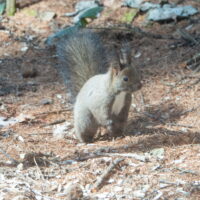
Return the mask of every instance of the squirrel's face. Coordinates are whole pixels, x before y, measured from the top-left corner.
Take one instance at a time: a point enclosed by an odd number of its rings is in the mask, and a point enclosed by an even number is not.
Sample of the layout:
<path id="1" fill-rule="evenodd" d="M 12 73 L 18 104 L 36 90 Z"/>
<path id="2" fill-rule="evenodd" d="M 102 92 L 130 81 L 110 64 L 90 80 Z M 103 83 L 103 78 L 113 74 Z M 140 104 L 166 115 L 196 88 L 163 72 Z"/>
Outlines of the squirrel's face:
<path id="1" fill-rule="evenodd" d="M 118 70 L 115 68 L 112 69 L 113 77 L 112 82 L 116 92 L 126 91 L 131 93 L 138 90 L 142 87 L 140 73 L 135 69 L 137 68 L 130 66 L 132 67 L 126 67 L 123 69 L 122 70 Z"/>

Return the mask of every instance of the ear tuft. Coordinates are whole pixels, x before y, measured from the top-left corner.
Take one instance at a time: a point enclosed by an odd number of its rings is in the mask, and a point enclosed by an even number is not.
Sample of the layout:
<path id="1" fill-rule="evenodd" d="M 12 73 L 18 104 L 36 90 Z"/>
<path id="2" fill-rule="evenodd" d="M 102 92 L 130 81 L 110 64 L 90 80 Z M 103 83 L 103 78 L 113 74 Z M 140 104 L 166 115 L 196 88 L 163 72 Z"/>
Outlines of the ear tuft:
<path id="1" fill-rule="evenodd" d="M 130 44 L 129 46 L 128 42 L 124 42 L 121 47 L 119 54 L 120 67 L 121 66 L 123 69 L 126 65 L 130 65 L 131 63 L 131 53 Z"/>
<path id="2" fill-rule="evenodd" d="M 117 76 L 119 73 L 120 72 L 120 68 L 116 66 L 115 62 L 114 64 L 113 62 L 110 67 L 110 69 L 112 76 Z"/>
<path id="3" fill-rule="evenodd" d="M 118 67 L 112 67 L 112 72 L 113 76 L 117 76 L 118 75 L 120 70 L 119 71 Z"/>

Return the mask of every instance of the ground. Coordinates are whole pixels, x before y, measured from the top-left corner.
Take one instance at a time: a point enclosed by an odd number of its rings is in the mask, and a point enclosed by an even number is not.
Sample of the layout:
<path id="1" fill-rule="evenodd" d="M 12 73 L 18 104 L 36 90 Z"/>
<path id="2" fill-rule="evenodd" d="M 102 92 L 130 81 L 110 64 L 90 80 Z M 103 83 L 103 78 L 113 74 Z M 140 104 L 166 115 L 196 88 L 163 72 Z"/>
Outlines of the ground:
<path id="1" fill-rule="evenodd" d="M 55 49 L 45 45 L 46 38 L 65 26 L 72 25 L 71 18 L 63 16 L 67 12 L 73 12 L 76 1 L 53 0 L 33 1 L 18 1 L 18 10 L 14 17 L 3 16 L 0 21 L 0 123 L 10 122 L 10 125 L 0 127 L 1 152 L 0 157 L 0 199 L 8 200 L 13 199 L 129 199 L 200 199 L 200 122 L 200 77 L 198 72 L 189 68 L 187 61 L 200 52 L 200 14 L 182 20 L 160 23 L 146 23 L 144 14 L 138 14 L 132 24 L 133 29 L 120 23 L 120 18 L 129 8 L 120 7 L 121 1 L 115 1 L 112 7 L 108 0 L 102 1 L 107 5 L 100 17 L 89 24 L 90 28 L 99 27 L 98 31 L 103 37 L 108 45 L 112 43 L 119 44 L 125 39 L 131 44 L 135 66 L 142 71 L 142 89 L 134 94 L 127 127 L 124 136 L 114 140 L 105 135 L 98 138 L 91 144 L 80 144 L 73 136 L 73 123 L 72 106 L 68 100 L 65 87 L 55 68 L 58 64 Z M 63 124 L 67 124 L 67 133 L 64 138 L 53 137 L 53 130 Z M 56 14 L 54 18 L 48 21 L 43 19 L 40 14 L 51 10 Z M 195 6 L 200 10 L 200 1 L 190 0 L 189 4 Z M 172 0 L 175 3 L 188 4 L 189 1 Z M 191 37 L 184 36 L 186 31 Z"/>

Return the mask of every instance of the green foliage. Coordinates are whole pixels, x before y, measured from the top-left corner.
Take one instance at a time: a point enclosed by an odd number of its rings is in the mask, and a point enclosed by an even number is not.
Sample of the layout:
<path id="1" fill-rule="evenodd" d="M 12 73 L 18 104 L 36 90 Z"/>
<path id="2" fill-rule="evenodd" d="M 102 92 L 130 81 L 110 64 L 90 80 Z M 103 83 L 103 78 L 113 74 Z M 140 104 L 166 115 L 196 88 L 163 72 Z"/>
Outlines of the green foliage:
<path id="1" fill-rule="evenodd" d="M 81 14 L 79 16 L 79 22 L 78 20 L 77 25 L 79 25 L 81 27 L 85 27 L 88 23 L 86 19 L 87 18 L 93 19 L 97 18 L 97 16 L 103 9 L 103 7 L 98 6 L 96 7 L 90 8 L 86 10 Z"/>
<path id="2" fill-rule="evenodd" d="M 97 7 L 90 8 L 86 10 L 80 14 L 79 14 L 78 18 L 78 22 L 73 26 L 68 27 L 62 30 L 47 38 L 46 43 L 46 44 L 50 46 L 55 45 L 57 41 L 67 36 L 72 34 L 81 28 L 85 28 L 88 23 L 86 19 L 88 18 L 93 19 L 95 19 L 99 13 L 103 10 L 103 7 L 101 7 L 97 6 Z"/>
<path id="3" fill-rule="evenodd" d="M 136 16 L 138 14 L 139 10 L 140 9 L 134 8 L 132 9 L 129 10 L 131 11 L 126 12 L 123 16 L 121 21 L 125 23 L 126 23 L 130 24 Z"/>
<path id="4" fill-rule="evenodd" d="M 37 10 L 32 9 L 28 8 L 27 8 L 23 10 L 24 13 L 29 16 L 36 17 L 38 14 Z"/>

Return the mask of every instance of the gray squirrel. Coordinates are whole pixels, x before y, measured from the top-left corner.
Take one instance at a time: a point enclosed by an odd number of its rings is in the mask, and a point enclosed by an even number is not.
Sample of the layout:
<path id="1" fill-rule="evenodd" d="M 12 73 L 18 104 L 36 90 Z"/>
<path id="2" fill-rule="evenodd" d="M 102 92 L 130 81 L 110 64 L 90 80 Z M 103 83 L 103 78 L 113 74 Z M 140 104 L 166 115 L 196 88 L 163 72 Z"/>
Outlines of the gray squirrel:
<path id="1" fill-rule="evenodd" d="M 79 141 L 87 143 L 92 142 L 97 130 L 100 126 L 107 128 L 112 137 L 116 137 L 122 135 L 125 127 L 132 99 L 132 92 L 140 89 L 141 87 L 140 76 L 138 72 L 131 62 L 130 56 L 125 47 L 120 50 L 118 54 L 110 51 L 104 46 L 100 37 L 98 34 L 87 30 L 81 30 L 60 41 L 57 45 L 57 54 L 61 64 L 58 66 L 58 70 L 62 75 L 65 82 L 73 98 L 76 97 L 74 108 L 74 122 L 75 134 Z"/>

